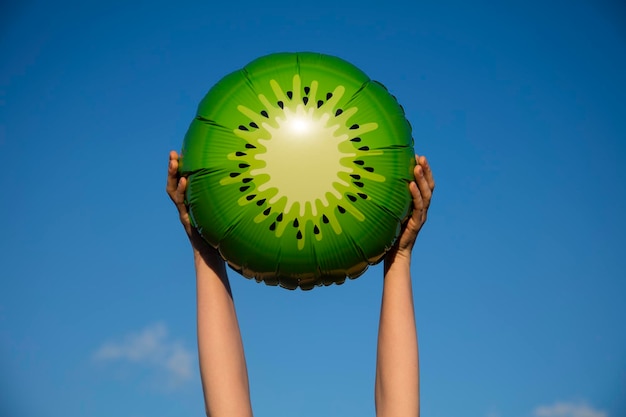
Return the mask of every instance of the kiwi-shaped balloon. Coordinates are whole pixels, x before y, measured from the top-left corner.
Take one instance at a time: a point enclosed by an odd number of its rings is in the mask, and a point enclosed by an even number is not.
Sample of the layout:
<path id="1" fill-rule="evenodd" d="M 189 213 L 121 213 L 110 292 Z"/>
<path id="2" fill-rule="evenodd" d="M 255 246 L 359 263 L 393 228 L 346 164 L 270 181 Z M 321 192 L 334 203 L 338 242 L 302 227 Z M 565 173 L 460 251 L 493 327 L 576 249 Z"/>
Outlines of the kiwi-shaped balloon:
<path id="1" fill-rule="evenodd" d="M 207 242 L 217 248 L 229 265 L 246 277 L 291 289 L 343 283 L 347 277 L 354 278 L 365 272 L 368 265 L 379 262 L 398 237 L 402 224 L 410 212 L 411 198 L 407 184 L 413 179 L 414 155 L 411 128 L 402 108 L 382 84 L 372 80 L 352 64 L 336 57 L 315 53 L 278 53 L 259 58 L 219 81 L 204 97 L 185 137 L 181 154 L 180 174 L 188 177 L 187 202 L 192 223 Z"/>

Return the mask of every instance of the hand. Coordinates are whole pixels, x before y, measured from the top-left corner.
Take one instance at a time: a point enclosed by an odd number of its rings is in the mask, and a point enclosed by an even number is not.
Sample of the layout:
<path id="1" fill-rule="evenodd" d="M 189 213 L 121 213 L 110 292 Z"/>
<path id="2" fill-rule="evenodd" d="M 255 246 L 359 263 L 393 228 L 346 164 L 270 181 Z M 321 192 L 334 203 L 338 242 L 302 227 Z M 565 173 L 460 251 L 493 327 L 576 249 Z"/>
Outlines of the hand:
<path id="1" fill-rule="evenodd" d="M 412 181 L 409 186 L 413 201 L 413 208 L 412 215 L 404 225 L 403 229 L 394 249 L 393 248 L 387 256 L 387 261 L 393 261 L 398 256 L 410 260 L 411 253 L 418 234 L 421 228 L 426 221 L 428 209 L 430 204 L 435 185 L 431 169 L 425 157 L 416 155 L 416 166 L 414 170 L 415 181 Z"/>
<path id="2" fill-rule="evenodd" d="M 216 252 L 208 243 L 207 244 L 197 231 L 191 224 L 190 218 L 187 207 L 185 204 L 185 193 L 187 185 L 187 178 L 179 176 L 178 172 L 179 160 L 179 156 L 176 151 L 170 151 L 169 157 L 168 174 L 166 187 L 166 191 L 178 210 L 180 221 L 184 228 L 195 251 L 204 254 Z"/>
<path id="3" fill-rule="evenodd" d="M 170 151 L 169 157 L 168 174 L 166 188 L 167 193 L 175 205 L 179 213 L 180 220 L 188 236 L 191 238 L 193 228 L 191 224 L 187 208 L 185 204 L 185 193 L 187 185 L 187 178 L 178 176 L 179 157 L 176 151 Z"/>

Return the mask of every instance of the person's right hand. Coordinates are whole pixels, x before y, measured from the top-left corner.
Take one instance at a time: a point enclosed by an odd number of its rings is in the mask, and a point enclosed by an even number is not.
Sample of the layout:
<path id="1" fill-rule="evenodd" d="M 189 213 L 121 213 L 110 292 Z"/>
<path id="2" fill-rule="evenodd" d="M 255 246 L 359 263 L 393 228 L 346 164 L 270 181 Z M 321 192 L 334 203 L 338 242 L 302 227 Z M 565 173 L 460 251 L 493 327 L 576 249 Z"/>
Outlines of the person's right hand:
<path id="1" fill-rule="evenodd" d="M 409 185 L 409 189 L 411 193 L 413 202 L 413 207 L 412 214 L 404 225 L 401 234 L 392 250 L 386 256 L 386 261 L 389 266 L 396 261 L 403 260 L 410 262 L 412 250 L 419 232 L 426 221 L 427 215 L 435 185 L 433 174 L 427 159 L 423 156 L 416 155 L 416 165 L 414 169 L 414 180 Z"/>

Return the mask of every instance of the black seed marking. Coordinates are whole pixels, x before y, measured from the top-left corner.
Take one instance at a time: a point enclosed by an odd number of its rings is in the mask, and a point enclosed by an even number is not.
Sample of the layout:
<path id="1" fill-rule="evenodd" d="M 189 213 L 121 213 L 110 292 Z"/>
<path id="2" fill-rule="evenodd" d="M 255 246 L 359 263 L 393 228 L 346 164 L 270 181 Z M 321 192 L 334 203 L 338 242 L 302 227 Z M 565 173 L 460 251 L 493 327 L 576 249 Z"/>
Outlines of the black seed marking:
<path id="1" fill-rule="evenodd" d="M 271 211 L 271 207 L 269 207 L 263 211 L 263 213 L 266 217 L 267 216 L 269 215 Z"/>
<path id="2" fill-rule="evenodd" d="M 268 113 L 264 110 L 259 113 L 266 118 L 269 118 Z"/>
<path id="3" fill-rule="evenodd" d="M 359 196 L 360 197 L 363 199 L 367 199 L 368 198 L 367 194 L 363 193 L 357 193 Z"/>
<path id="4" fill-rule="evenodd" d="M 360 166 L 364 165 L 364 161 L 360 160 L 355 160 L 354 163 L 358 165 L 362 165 Z"/>
<path id="5" fill-rule="evenodd" d="M 246 168 L 248 168 L 250 165 L 246 163 L 240 163 L 238 166 L 243 169 Z"/>
<path id="6" fill-rule="evenodd" d="M 276 228 L 276 223 L 274 222 L 269 226 L 269 230 L 272 231 L 274 231 Z"/>
<path id="7" fill-rule="evenodd" d="M 317 107 L 319 108 L 325 103 L 321 100 L 318 100 L 317 103 Z"/>
<path id="8" fill-rule="evenodd" d="M 336 117 L 343 113 L 343 110 L 341 109 L 337 109 L 335 113 L 335 115 Z"/>
<path id="9" fill-rule="evenodd" d="M 241 124 L 238 128 L 241 130 L 246 131 L 248 131 L 248 128 L 242 125 Z"/>
<path id="10" fill-rule="evenodd" d="M 287 91 L 286 94 L 290 100 L 291 98 L 292 100 L 293 95 L 292 91 Z"/>
<path id="11" fill-rule="evenodd" d="M 250 149 L 256 149 L 256 146 L 252 145 L 254 144 L 246 143 L 245 146 L 245 148 Z"/>
<path id="12" fill-rule="evenodd" d="M 348 129 L 354 130 L 359 128 L 359 125 L 358 124 L 354 124 Z"/>
<path id="13" fill-rule="evenodd" d="M 323 215 L 322 218 L 323 223 L 328 224 L 329 222 L 329 220 L 326 215 Z"/>
<path id="14" fill-rule="evenodd" d="M 237 151 L 236 154 L 236 156 L 245 156 L 246 154 L 246 153 L 239 151 Z"/>
<path id="15" fill-rule="evenodd" d="M 280 213 L 277 217 L 277 219 L 275 219 L 279 222 L 281 222 L 283 219 L 283 213 Z"/>
<path id="16" fill-rule="evenodd" d="M 372 167 L 364 167 L 365 170 L 369 172 L 374 172 L 374 168 Z"/>
<path id="17" fill-rule="evenodd" d="M 303 236 L 300 230 L 298 231 L 296 236 L 298 240 L 302 239 Z"/>
<path id="18" fill-rule="evenodd" d="M 363 146 L 358 149 L 361 151 L 369 151 L 370 148 L 367 146 Z"/>
<path id="19" fill-rule="evenodd" d="M 310 91 L 310 87 L 306 86 L 305 88 L 304 86 L 304 91 L 306 95 L 308 95 Z"/>
<path id="20" fill-rule="evenodd" d="M 249 201 L 253 200 L 256 196 L 256 194 L 251 194 L 247 196 L 246 195 L 246 199 Z"/>
<path id="21" fill-rule="evenodd" d="M 278 101 L 277 104 L 282 110 L 284 107 L 284 103 L 282 101 Z"/>
<path id="22" fill-rule="evenodd" d="M 250 122 L 249 125 L 254 128 L 256 128 L 254 129 L 258 128 L 258 125 L 254 122 Z"/>
<path id="23" fill-rule="evenodd" d="M 354 196 L 350 194 L 347 195 L 347 196 L 350 201 L 355 202 L 357 201 L 357 198 Z"/>
<path id="24" fill-rule="evenodd" d="M 326 95 L 326 100 L 330 100 L 331 97 L 332 99 L 333 94 L 330 92 L 329 91 Z"/>
<path id="25" fill-rule="evenodd" d="M 305 105 L 309 103 L 308 102 L 309 98 L 307 97 L 303 97 L 303 102 Z"/>
<path id="26" fill-rule="evenodd" d="M 237 172 L 233 172 L 228 175 L 232 178 L 234 178 L 238 176 L 242 174 Z"/>
<path id="27" fill-rule="evenodd" d="M 299 228 L 299 223 L 297 218 L 295 218 L 293 222 L 293 227 L 297 228 L 298 226 Z"/>
<path id="28" fill-rule="evenodd" d="M 314 234 L 319 234 L 320 232 L 320 231 L 317 225 L 315 225 L 314 228 Z"/>
<path id="29" fill-rule="evenodd" d="M 361 138 L 360 137 L 357 137 L 350 139 L 352 142 L 361 142 Z"/>
<path id="30" fill-rule="evenodd" d="M 338 205 L 337 207 L 340 213 L 343 214 L 346 212 L 345 208 L 341 207 L 343 206 Z"/>
<path id="31" fill-rule="evenodd" d="M 244 183 L 247 183 L 253 180 L 252 178 L 245 178 L 241 181 Z"/>
<path id="32" fill-rule="evenodd" d="M 251 187 L 249 186 L 243 186 L 239 188 L 240 192 L 244 192 Z"/>
<path id="33" fill-rule="evenodd" d="M 361 176 L 357 174 L 351 174 L 350 176 L 355 179 L 358 180 L 362 177 Z"/>
<path id="34" fill-rule="evenodd" d="M 265 203 L 266 199 L 262 199 L 260 200 L 259 200 L 256 202 L 257 206 L 261 206 Z"/>
<path id="35" fill-rule="evenodd" d="M 361 188 L 365 185 L 361 182 L 356 181 L 354 182 L 353 183 L 360 188 Z"/>

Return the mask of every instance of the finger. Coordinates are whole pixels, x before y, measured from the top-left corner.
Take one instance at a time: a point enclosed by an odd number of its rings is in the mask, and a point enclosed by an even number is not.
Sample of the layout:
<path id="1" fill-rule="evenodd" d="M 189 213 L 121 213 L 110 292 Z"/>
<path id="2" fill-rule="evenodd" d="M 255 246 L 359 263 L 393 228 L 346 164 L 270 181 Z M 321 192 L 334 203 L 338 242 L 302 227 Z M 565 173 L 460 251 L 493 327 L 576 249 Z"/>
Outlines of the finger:
<path id="1" fill-rule="evenodd" d="M 168 171 L 166 190 L 171 199 L 174 200 L 174 196 L 179 183 L 178 179 L 178 155 L 175 151 L 171 151 L 169 156 Z"/>
<path id="2" fill-rule="evenodd" d="M 185 194 L 188 182 L 187 177 L 181 177 L 179 181 L 177 189 L 176 188 L 175 204 L 179 213 L 180 219 L 184 227 L 188 234 L 192 232 L 191 228 L 190 219 L 188 209 L 185 203 Z"/>
<path id="3" fill-rule="evenodd" d="M 424 203 L 420 192 L 418 187 L 416 183 L 412 181 L 409 185 L 409 189 L 411 193 L 413 204 L 413 212 L 412 217 L 418 216 L 420 212 L 424 210 Z"/>
<path id="4" fill-rule="evenodd" d="M 431 190 L 431 192 L 433 191 L 435 187 L 435 183 L 432 171 L 430 166 L 427 160 L 427 158 L 422 156 L 419 161 L 419 163 L 422 167 L 424 171 L 424 176 L 426 179 Z"/>
<path id="5" fill-rule="evenodd" d="M 186 210 L 184 202 L 185 202 L 185 194 L 187 186 L 187 178 L 185 177 L 181 177 L 178 182 L 177 188 L 176 189 L 174 195 L 175 196 L 174 201 L 179 209 L 179 212 L 183 207 Z"/>
<path id="6" fill-rule="evenodd" d="M 426 177 L 426 174 L 423 166 L 421 165 L 417 165 L 414 171 L 415 173 L 415 180 L 417 185 L 419 189 L 420 194 L 423 201 L 424 208 L 428 208 L 431 198 L 432 194 L 432 190 L 428 181 Z"/>
<path id="7" fill-rule="evenodd" d="M 410 182 L 409 187 L 413 200 L 414 209 L 413 209 L 411 217 L 405 225 L 403 233 L 399 242 L 399 247 L 403 249 L 405 248 L 412 247 L 421 226 L 424 211 L 423 204 L 419 190 L 415 182 Z"/>

